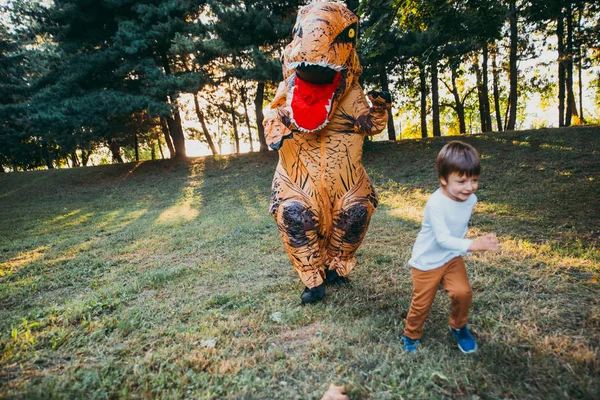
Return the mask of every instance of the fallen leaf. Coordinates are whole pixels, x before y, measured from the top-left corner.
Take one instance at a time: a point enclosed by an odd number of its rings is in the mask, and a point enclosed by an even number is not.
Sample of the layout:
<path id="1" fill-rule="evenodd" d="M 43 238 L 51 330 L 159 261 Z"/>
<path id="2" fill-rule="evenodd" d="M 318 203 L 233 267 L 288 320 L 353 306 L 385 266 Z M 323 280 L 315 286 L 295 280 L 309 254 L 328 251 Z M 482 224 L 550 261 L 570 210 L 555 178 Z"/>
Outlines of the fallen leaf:
<path id="1" fill-rule="evenodd" d="M 200 343 L 201 347 L 208 348 L 214 348 L 216 345 L 216 339 L 214 339 L 210 338 L 212 339 L 201 340 Z"/>
<path id="2" fill-rule="evenodd" d="M 349 397 L 345 395 L 345 387 L 343 386 L 338 386 L 331 384 L 328 390 L 326 391 L 321 400 L 349 400 Z"/>
<path id="3" fill-rule="evenodd" d="M 278 323 L 282 321 L 282 313 L 280 312 L 274 312 L 273 314 L 272 312 L 271 318 L 274 322 L 278 322 Z"/>

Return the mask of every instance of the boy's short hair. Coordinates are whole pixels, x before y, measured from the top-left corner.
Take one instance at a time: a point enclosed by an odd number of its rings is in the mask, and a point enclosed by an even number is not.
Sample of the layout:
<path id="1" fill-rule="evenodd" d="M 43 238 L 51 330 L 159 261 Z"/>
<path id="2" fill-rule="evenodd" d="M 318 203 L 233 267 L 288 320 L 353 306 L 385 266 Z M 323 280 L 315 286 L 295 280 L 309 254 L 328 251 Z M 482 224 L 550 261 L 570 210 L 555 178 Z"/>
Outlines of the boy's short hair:
<path id="1" fill-rule="evenodd" d="M 480 176 L 480 166 L 479 155 L 474 147 L 464 142 L 455 140 L 448 143 L 442 148 L 437 157 L 436 165 L 438 177 L 446 179 L 453 173 L 456 173 L 460 176 L 466 175 L 467 177 Z"/>

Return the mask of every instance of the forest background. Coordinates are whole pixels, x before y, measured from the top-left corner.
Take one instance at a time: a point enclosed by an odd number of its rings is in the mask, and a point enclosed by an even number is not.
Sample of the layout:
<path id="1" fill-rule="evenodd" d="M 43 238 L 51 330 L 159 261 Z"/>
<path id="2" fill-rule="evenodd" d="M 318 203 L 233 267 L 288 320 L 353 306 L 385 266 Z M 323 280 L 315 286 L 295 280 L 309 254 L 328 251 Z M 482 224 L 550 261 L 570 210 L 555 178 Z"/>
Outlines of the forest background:
<path id="1" fill-rule="evenodd" d="M 0 172 L 78 166 L 158 158 L 182 158 L 191 155 L 268 151 L 262 128 L 262 109 L 271 99 L 281 78 L 280 55 L 290 39 L 298 8 L 310 1 L 276 0 L 217 1 L 207 0 L 101 0 L 42 0 L 38 1 L 2 0 L 0 25 Z M 389 90 L 395 99 L 387 130 L 374 140 L 387 140 L 594 123 L 599 123 L 600 83 L 600 5 L 597 1 L 567 0 L 416 0 L 357 0 L 344 2 L 361 18 L 358 47 L 364 71 L 360 82 L 367 88 Z"/>

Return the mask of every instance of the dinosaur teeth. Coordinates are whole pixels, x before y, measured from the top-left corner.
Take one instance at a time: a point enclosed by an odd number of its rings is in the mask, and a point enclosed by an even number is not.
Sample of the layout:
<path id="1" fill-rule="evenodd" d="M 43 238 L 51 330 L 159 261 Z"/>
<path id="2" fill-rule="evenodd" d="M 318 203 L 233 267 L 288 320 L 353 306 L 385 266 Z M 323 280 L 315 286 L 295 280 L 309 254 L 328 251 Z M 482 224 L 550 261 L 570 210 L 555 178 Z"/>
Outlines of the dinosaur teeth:
<path id="1" fill-rule="evenodd" d="M 329 64 L 324 61 L 320 61 L 317 63 L 310 62 L 306 61 L 297 61 L 289 64 L 289 65 L 291 69 L 304 68 L 311 66 L 315 66 L 327 68 L 334 70 L 338 72 L 347 68 L 344 66 L 339 65 Z"/>
<path id="2" fill-rule="evenodd" d="M 331 98 L 326 106 L 327 114 L 328 116 L 330 112 L 332 107 L 333 102 L 333 98 Z"/>

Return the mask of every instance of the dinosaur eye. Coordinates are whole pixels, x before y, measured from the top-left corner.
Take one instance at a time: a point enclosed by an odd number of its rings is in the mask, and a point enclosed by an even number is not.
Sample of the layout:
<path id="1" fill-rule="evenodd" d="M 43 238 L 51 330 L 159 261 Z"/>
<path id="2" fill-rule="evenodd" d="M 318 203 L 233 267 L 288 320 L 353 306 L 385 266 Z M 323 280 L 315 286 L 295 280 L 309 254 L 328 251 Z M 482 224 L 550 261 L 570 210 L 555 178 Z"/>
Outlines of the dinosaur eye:
<path id="1" fill-rule="evenodd" d="M 335 43 L 356 43 L 357 31 L 357 24 L 353 24 L 349 26 L 337 36 L 334 42 Z"/>

